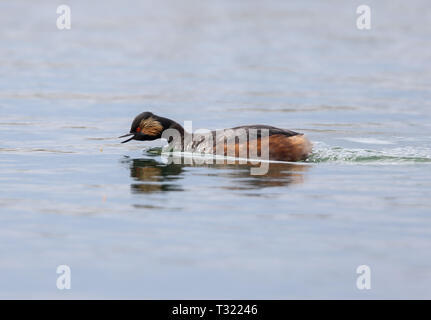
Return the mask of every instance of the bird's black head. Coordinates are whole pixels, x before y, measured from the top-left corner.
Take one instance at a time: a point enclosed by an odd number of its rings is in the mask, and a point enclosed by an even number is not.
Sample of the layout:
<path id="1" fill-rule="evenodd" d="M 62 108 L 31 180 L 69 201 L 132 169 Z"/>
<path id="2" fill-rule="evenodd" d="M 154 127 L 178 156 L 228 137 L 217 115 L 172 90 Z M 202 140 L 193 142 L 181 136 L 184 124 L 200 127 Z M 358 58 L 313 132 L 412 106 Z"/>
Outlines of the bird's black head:
<path id="1" fill-rule="evenodd" d="M 144 112 L 136 116 L 131 125 L 130 133 L 119 137 L 120 138 L 124 137 L 133 136 L 121 143 L 125 143 L 131 140 L 139 140 L 143 141 L 150 140 L 155 140 L 160 138 L 164 130 L 170 126 L 169 119 L 168 119 L 157 116 L 150 112 Z"/>

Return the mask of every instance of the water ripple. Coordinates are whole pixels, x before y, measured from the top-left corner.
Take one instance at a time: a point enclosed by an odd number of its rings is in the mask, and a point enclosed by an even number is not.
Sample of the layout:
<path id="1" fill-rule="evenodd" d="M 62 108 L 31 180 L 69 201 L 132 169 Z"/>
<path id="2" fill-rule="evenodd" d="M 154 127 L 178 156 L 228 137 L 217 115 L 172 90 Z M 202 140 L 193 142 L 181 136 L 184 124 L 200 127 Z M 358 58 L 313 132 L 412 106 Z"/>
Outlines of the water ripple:
<path id="1" fill-rule="evenodd" d="M 332 147 L 322 142 L 314 142 L 314 148 L 312 154 L 307 161 L 312 163 L 331 162 L 377 164 L 397 164 L 420 163 L 431 163 L 431 148 L 403 147 L 377 150 L 354 148 Z"/>

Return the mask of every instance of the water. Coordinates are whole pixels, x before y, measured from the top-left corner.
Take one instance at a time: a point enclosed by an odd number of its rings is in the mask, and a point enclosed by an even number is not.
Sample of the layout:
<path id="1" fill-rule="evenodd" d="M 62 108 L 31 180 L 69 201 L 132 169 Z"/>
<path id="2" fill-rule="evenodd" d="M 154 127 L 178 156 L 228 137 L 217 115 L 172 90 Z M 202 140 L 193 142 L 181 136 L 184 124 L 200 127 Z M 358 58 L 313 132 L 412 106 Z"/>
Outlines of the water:
<path id="1" fill-rule="evenodd" d="M 157 1 L 77 1 L 69 2 L 72 10 L 72 30 L 60 31 L 55 28 L 57 1 L 4 1 L 0 3 L 0 298 L 423 298 L 431 298 L 431 127 L 431 53 L 429 42 L 431 27 L 431 6 L 428 1 L 369 1 L 372 11 L 372 30 L 356 30 L 356 1 L 335 1 L 307 4 L 302 1 Z M 306 133 L 314 145 L 314 153 L 307 162 L 292 164 L 274 163 L 266 176 L 251 176 L 248 165 L 167 165 L 157 149 L 161 142 L 120 144 L 116 137 L 127 132 L 134 116 L 145 110 L 179 121 L 192 120 L 194 128 L 227 128 L 244 124 L 267 124 Z M 56 289 L 56 268 L 63 263 L 72 269 L 72 290 Z M 356 267 L 366 264 L 371 268 L 371 290 L 356 289 Z"/>

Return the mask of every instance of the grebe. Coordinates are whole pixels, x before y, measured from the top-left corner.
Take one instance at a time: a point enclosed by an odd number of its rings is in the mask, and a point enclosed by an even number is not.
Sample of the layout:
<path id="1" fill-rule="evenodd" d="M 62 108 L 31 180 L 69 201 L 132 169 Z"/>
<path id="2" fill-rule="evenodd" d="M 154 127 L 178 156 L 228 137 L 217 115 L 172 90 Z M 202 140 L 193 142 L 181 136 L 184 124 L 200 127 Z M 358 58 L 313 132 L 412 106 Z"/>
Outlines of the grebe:
<path id="1" fill-rule="evenodd" d="M 212 131 L 205 134 L 197 134 L 201 138 L 197 140 L 191 138 L 192 134 L 185 131 L 181 125 L 170 119 L 158 116 L 150 112 L 144 112 L 135 117 L 131 126 L 130 133 L 119 137 L 120 138 L 131 136 L 130 138 L 122 142 L 123 143 L 133 140 L 148 141 L 162 138 L 163 133 L 167 130 L 176 130 L 181 139 L 176 139 L 168 138 L 169 146 L 176 150 L 188 152 L 200 152 L 218 154 L 218 150 L 222 150 L 222 155 L 232 155 L 227 150 L 234 150 L 236 158 L 244 153 L 248 155 L 260 153 L 263 148 L 267 148 L 268 152 L 268 160 L 287 161 L 296 161 L 305 160 L 311 152 L 312 146 L 308 139 L 303 134 L 292 131 L 265 125 L 252 125 L 235 127 L 230 129 L 226 129 L 226 134 L 220 138 L 217 131 Z M 266 132 L 268 135 L 267 139 L 263 138 L 258 132 Z M 257 135 L 252 135 L 253 132 L 257 132 Z M 233 141 L 228 137 L 234 137 Z"/>

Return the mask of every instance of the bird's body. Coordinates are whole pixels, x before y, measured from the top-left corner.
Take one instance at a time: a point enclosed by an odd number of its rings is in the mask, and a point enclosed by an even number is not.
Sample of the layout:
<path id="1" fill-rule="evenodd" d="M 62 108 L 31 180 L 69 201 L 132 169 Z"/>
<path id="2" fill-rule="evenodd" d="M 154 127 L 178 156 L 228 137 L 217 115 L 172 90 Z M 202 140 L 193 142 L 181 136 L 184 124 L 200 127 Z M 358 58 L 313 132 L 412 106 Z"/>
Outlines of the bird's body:
<path id="1" fill-rule="evenodd" d="M 174 121 L 169 119 L 157 116 L 149 112 L 144 112 L 137 116 L 134 120 L 131 127 L 130 133 L 124 136 L 133 136 L 125 141 L 136 140 L 154 140 L 162 137 L 167 139 L 169 143 L 169 148 L 178 151 L 211 154 L 244 158 L 268 158 L 265 160 L 290 161 L 296 161 L 305 160 L 311 152 L 311 144 L 304 135 L 296 132 L 265 125 L 250 125 L 221 130 L 210 131 L 203 133 L 189 133 L 185 131 L 181 125 Z"/>

